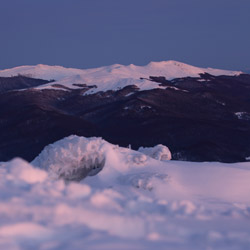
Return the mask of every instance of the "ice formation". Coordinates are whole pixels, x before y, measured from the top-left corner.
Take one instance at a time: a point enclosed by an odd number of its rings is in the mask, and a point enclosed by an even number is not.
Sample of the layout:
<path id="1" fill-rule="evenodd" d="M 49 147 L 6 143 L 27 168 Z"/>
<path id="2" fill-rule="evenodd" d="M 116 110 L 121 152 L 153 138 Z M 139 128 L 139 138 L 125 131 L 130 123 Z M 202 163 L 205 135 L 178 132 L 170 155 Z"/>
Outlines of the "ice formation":
<path id="1" fill-rule="evenodd" d="M 79 181 L 88 175 L 93 175 L 99 172 L 103 167 L 105 163 L 105 154 L 108 148 L 112 148 L 116 147 L 108 143 L 100 138 L 88 138 L 76 136 L 72 135 L 47 146 L 44 149 L 33 161 L 32 164 L 48 171 L 53 178 L 62 178 L 66 180 L 72 180 Z"/>
<path id="2" fill-rule="evenodd" d="M 162 161 L 171 160 L 171 153 L 168 147 L 165 146 L 161 144 L 160 144 L 153 147 L 140 147 L 138 150 L 138 151 L 155 159 L 158 160 Z"/>

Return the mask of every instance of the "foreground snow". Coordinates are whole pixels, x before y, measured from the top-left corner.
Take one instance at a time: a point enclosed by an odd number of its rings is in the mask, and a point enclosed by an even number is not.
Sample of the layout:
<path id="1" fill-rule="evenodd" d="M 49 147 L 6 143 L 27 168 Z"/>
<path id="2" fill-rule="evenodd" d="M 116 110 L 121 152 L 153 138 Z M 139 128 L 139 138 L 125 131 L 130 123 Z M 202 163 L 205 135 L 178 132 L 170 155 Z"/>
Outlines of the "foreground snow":
<path id="1" fill-rule="evenodd" d="M 15 159 L 10 162 L 0 164 L 0 249 L 154 249 L 248 249 L 250 242 L 250 167 L 249 163 L 230 164 L 210 163 L 197 163 L 170 161 L 159 161 L 136 151 L 112 145 L 100 139 L 82 139 L 72 136 L 59 143 L 50 146 L 33 162 L 41 168 L 35 167 L 20 159 Z M 88 152 L 89 158 L 93 157 L 95 149 L 99 149 L 94 159 L 101 157 L 105 162 L 103 169 L 95 176 L 88 176 L 79 183 L 57 180 L 58 175 L 53 175 L 53 167 L 58 166 L 58 161 L 63 159 L 68 167 L 76 166 L 75 161 L 72 166 L 70 159 L 81 159 L 80 155 Z M 41 165 L 46 155 L 56 157 L 47 161 L 48 167 Z M 91 164 L 83 166 L 90 167 L 93 161 L 86 160 Z M 61 145 L 68 145 L 63 151 Z"/>
<path id="2" fill-rule="evenodd" d="M 48 80 L 54 79 L 56 81 L 39 87 L 37 89 L 54 88 L 53 84 L 59 84 L 69 88 L 79 88 L 76 84 L 85 84 L 89 86 L 96 85 L 96 88 L 92 88 L 84 94 L 92 94 L 100 91 L 117 90 L 129 85 L 136 85 L 141 90 L 147 90 L 157 88 L 162 88 L 159 84 L 140 78 L 149 78 L 149 76 L 163 76 L 170 80 L 176 78 L 191 76 L 192 77 L 199 77 L 199 74 L 206 72 L 213 75 L 238 75 L 243 72 L 223 70 L 208 68 L 201 68 L 175 61 L 163 61 L 161 62 L 152 62 L 145 66 L 138 66 L 131 64 L 127 66 L 117 64 L 91 69 L 80 69 L 66 68 L 59 66 L 38 65 L 34 66 L 22 66 L 10 69 L 0 70 L 0 76 L 8 77 L 20 74 L 36 78 Z"/>
<path id="3" fill-rule="evenodd" d="M 158 160 L 171 160 L 171 154 L 168 147 L 160 144 L 154 147 L 144 148 L 142 147 L 138 149 L 139 152 L 124 148 L 119 147 L 116 145 L 111 144 L 101 138 L 92 137 L 88 138 L 73 135 L 68 137 L 67 137 L 45 147 L 43 151 L 33 160 L 31 164 L 47 171 L 52 179 L 57 179 L 62 178 L 66 180 L 72 180 L 79 181 L 83 179 L 87 176 L 91 176 L 96 174 L 103 169 L 106 161 L 109 161 L 111 165 L 115 162 L 122 162 L 122 158 L 129 166 L 132 162 L 138 164 L 145 162 L 149 158 L 145 155 Z M 118 155 L 119 159 L 116 159 Z"/>

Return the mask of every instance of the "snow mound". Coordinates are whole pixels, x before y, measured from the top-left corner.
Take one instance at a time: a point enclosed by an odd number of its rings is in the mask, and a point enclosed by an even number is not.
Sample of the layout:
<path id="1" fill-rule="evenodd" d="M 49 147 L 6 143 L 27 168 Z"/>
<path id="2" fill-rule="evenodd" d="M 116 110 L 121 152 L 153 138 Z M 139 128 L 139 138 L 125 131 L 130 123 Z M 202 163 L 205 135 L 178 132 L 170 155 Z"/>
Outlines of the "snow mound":
<path id="1" fill-rule="evenodd" d="M 132 165 L 141 166 L 145 165 L 149 160 L 148 156 L 157 160 L 171 160 L 171 154 L 168 148 L 162 145 L 158 145 L 152 148 L 140 148 L 141 152 L 136 151 L 126 148 L 119 147 L 115 145 L 111 144 L 100 138 L 93 137 L 89 138 L 81 137 L 74 135 L 72 135 L 47 146 L 44 149 L 31 163 L 31 164 L 47 171 L 52 178 L 57 179 L 62 178 L 69 181 L 71 180 L 78 181 L 82 180 L 87 176 L 94 176 L 104 168 L 103 173 L 107 172 L 109 178 L 118 172 L 126 171 L 127 167 Z M 113 166 L 106 169 L 103 167 L 106 165 Z"/>
<path id="2" fill-rule="evenodd" d="M 155 159 L 158 160 L 162 161 L 171 160 L 171 153 L 168 147 L 165 146 L 161 144 L 160 144 L 153 147 L 140 147 L 138 150 L 138 151 Z"/>
<path id="3" fill-rule="evenodd" d="M 80 69 L 66 68 L 59 66 L 38 65 L 34 66 L 22 66 L 10 69 L 0 70 L 0 76 L 14 76 L 20 74 L 42 79 L 49 80 L 53 79 L 55 82 L 47 84 L 37 87 L 37 89 L 41 89 L 54 88 L 53 84 L 61 85 L 71 89 L 82 88 L 76 85 L 78 84 L 85 84 L 88 86 L 96 85 L 96 88 L 92 88 L 85 92 L 86 95 L 96 93 L 102 91 L 114 90 L 115 91 L 130 85 L 136 85 L 141 90 L 147 90 L 157 88 L 164 88 L 157 83 L 147 80 L 151 76 L 162 76 L 169 80 L 176 78 L 191 76 L 192 77 L 199 77 L 199 74 L 206 72 L 213 75 L 237 75 L 243 73 L 238 71 L 232 71 L 207 68 L 201 68 L 175 61 L 164 61 L 160 62 L 152 62 L 145 66 L 138 66 L 131 64 L 126 66 L 118 64 L 90 69 Z M 67 91 L 65 88 L 61 89 Z"/>
<path id="4" fill-rule="evenodd" d="M 236 112 L 235 114 L 238 119 L 241 120 L 250 120 L 250 113 L 246 112 Z"/>
<path id="5" fill-rule="evenodd" d="M 88 175 L 93 175 L 97 173 L 104 167 L 105 161 L 105 153 L 108 147 L 115 147 L 100 138 L 93 137 L 88 139 L 84 137 L 80 137 L 72 135 L 47 146 L 44 149 L 32 162 L 33 165 L 46 170 L 56 179 L 58 178 L 62 178 L 66 180 L 72 180 L 79 181 L 84 178 Z"/>

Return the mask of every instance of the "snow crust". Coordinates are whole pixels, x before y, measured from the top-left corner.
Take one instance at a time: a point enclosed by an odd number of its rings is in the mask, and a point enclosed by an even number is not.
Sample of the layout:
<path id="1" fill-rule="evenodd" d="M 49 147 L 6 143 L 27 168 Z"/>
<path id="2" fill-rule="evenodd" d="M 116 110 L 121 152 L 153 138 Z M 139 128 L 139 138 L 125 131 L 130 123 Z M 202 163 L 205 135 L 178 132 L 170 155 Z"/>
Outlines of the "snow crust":
<path id="1" fill-rule="evenodd" d="M 96 88 L 92 88 L 84 94 L 93 94 L 100 91 L 117 90 L 121 89 L 129 85 L 136 85 L 141 90 L 145 90 L 157 88 L 163 88 L 157 83 L 152 82 L 148 80 L 149 76 L 163 76 L 170 80 L 174 78 L 178 78 L 190 76 L 195 77 L 199 77 L 199 74 L 206 72 L 213 75 L 237 75 L 243 72 L 235 71 L 231 71 L 208 68 L 201 68 L 175 61 L 164 61 L 160 62 L 152 62 L 145 66 L 138 66 L 131 64 L 127 66 L 116 64 L 110 66 L 106 66 L 98 68 L 88 69 L 80 69 L 66 68 L 59 66 L 38 65 L 34 66 L 22 66 L 10 69 L 0 70 L 0 76 L 14 76 L 20 74 L 42 79 L 49 80 L 53 79 L 56 81 L 36 88 L 41 89 L 54 88 L 53 84 L 59 84 L 72 89 L 79 88 L 79 86 L 75 86 L 72 84 L 85 84 L 89 86 L 96 85 Z M 66 90 L 63 87 L 62 90 Z M 147 79 L 140 79 L 145 78 Z"/>
<path id="2" fill-rule="evenodd" d="M 236 112 L 235 114 L 239 120 L 250 120 L 250 114 L 247 112 Z"/>
<path id="3" fill-rule="evenodd" d="M 249 222 L 250 214 L 250 163 L 223 164 L 214 162 L 208 163 L 198 163 L 174 161 L 159 161 L 137 151 L 112 145 L 99 138 L 79 138 L 75 136 L 71 136 L 50 146 L 46 149 L 48 157 L 56 157 L 50 161 L 54 163 L 60 161 L 64 170 L 64 160 L 69 168 L 71 160 L 80 159 L 78 151 L 86 155 L 85 150 L 92 156 L 96 149 L 99 157 L 105 156 L 105 164 L 101 171 L 93 176 L 88 176 L 80 182 L 66 182 L 61 179 L 56 179 L 52 173 L 54 168 L 50 167 L 50 162 L 42 152 L 39 157 L 41 165 L 39 169 L 20 159 L 0 164 L 0 249 L 154 249 L 248 249 L 250 242 L 250 226 Z M 44 159 L 48 165 L 42 164 Z"/>

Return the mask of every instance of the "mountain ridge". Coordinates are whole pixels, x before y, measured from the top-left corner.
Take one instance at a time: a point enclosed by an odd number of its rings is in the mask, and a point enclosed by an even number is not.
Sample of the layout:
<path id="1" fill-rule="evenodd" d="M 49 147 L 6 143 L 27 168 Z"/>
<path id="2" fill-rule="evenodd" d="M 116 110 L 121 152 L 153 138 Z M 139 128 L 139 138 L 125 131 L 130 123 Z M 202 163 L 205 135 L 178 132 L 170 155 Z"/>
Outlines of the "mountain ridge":
<path id="1" fill-rule="evenodd" d="M 0 70 L 0 77 L 16 76 L 20 74 L 22 75 L 45 80 L 56 80 L 52 83 L 49 83 L 36 88 L 41 89 L 47 89 L 49 88 L 56 89 L 60 88 L 64 90 L 67 88 L 76 89 L 81 87 L 80 85 L 84 84 L 88 86 L 96 86 L 90 90 L 86 91 L 85 95 L 96 93 L 101 91 L 118 90 L 129 85 L 135 85 L 141 90 L 146 90 L 160 88 L 159 84 L 153 83 L 147 79 L 151 76 L 161 76 L 168 80 L 185 77 L 200 77 L 200 74 L 208 73 L 215 76 L 222 75 L 238 75 L 242 73 L 241 71 L 232 71 L 208 68 L 200 68 L 176 61 L 170 60 L 171 61 L 151 62 L 144 66 L 137 66 L 133 64 L 127 65 L 116 64 L 97 68 L 87 69 L 81 69 L 67 68 L 60 66 L 52 66 L 40 64 L 33 66 L 21 66 L 10 69 Z"/>

